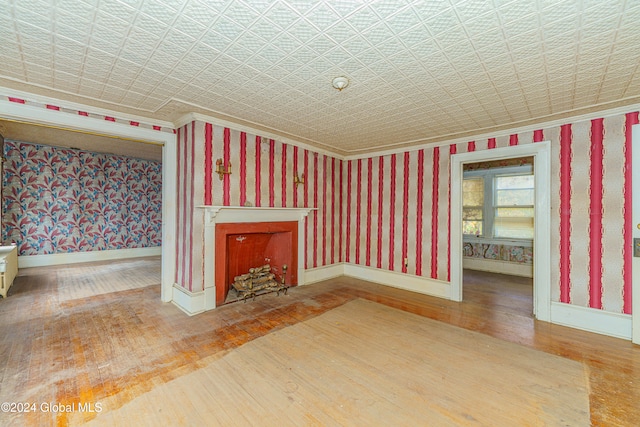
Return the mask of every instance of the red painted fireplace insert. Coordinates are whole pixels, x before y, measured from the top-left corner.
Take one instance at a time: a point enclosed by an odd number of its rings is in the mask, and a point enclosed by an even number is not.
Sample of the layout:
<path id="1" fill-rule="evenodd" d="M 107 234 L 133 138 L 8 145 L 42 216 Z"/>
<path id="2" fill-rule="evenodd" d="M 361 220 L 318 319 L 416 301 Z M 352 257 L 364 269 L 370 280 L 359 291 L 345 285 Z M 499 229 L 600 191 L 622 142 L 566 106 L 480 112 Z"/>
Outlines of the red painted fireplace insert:
<path id="1" fill-rule="evenodd" d="M 215 224 L 215 270 L 216 302 L 217 306 L 224 304 L 229 290 L 235 276 L 247 273 L 250 268 L 270 264 L 279 280 L 282 274 L 282 266 L 287 264 L 286 283 L 290 286 L 297 285 L 298 255 L 298 221 L 286 221 L 281 222 L 222 223 Z"/>

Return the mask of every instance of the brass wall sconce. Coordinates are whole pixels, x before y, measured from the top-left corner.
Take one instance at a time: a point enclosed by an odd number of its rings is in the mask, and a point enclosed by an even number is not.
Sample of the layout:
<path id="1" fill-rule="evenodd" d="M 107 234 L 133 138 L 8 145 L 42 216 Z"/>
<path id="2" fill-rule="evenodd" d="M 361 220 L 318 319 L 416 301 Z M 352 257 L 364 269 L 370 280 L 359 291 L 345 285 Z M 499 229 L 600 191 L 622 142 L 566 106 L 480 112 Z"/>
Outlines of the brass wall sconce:
<path id="1" fill-rule="evenodd" d="M 224 163 L 222 158 L 218 158 L 216 162 L 216 168 L 215 172 L 219 175 L 219 179 L 222 181 L 225 174 L 231 174 L 231 162 L 229 161 L 225 169 Z"/>
<path id="2" fill-rule="evenodd" d="M 300 184 L 304 185 L 305 183 L 305 178 L 304 174 L 301 174 L 301 178 L 298 177 L 297 172 L 294 176 L 294 184 L 296 187 Z"/>

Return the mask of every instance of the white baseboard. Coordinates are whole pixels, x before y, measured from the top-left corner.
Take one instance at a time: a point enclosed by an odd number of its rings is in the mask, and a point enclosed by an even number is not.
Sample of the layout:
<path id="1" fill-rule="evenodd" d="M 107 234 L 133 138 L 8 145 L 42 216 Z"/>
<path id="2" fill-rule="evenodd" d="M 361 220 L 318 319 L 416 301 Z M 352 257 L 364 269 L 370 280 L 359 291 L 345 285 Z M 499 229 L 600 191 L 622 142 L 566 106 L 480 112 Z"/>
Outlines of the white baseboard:
<path id="1" fill-rule="evenodd" d="M 51 254 L 45 255 L 24 255 L 18 257 L 18 262 L 19 268 L 25 268 L 67 264 L 123 259 L 161 255 L 161 246 L 156 247 L 110 250 Z"/>
<path id="2" fill-rule="evenodd" d="M 347 263 L 340 263 L 322 267 L 305 270 L 304 284 L 310 284 L 342 276 L 347 276 L 392 287 L 443 298 L 450 299 L 450 287 L 448 283 L 434 279 L 401 273 Z"/>
<path id="3" fill-rule="evenodd" d="M 342 276 L 344 275 L 344 263 L 339 263 L 312 269 L 308 269 L 304 271 L 304 280 L 299 283 L 305 285 L 322 281 Z"/>
<path id="4" fill-rule="evenodd" d="M 463 257 L 463 268 L 474 270 L 491 272 L 512 275 L 533 278 L 533 264 L 526 264 L 486 259 Z"/>
<path id="5" fill-rule="evenodd" d="M 388 286 L 451 300 L 451 290 L 450 283 L 434 279 L 369 267 L 345 263 L 340 263 L 304 271 L 304 281 L 300 280 L 302 284 L 310 284 L 342 276 L 342 275 Z M 551 302 L 551 323 L 557 324 L 609 336 L 630 340 L 632 335 L 632 319 L 630 315 L 614 313 L 556 302 Z M 211 287 L 199 292 L 191 292 L 174 283 L 173 290 L 173 302 L 177 307 L 190 316 L 215 308 L 215 288 Z"/>
<path id="6" fill-rule="evenodd" d="M 344 264 L 344 275 L 372 282 L 428 295 L 449 299 L 451 298 L 451 292 L 450 283 L 424 277 L 412 275 L 351 264 Z"/>
<path id="7" fill-rule="evenodd" d="M 632 334 L 632 316 L 627 314 L 607 312 L 602 310 L 578 306 L 557 302 L 551 302 L 551 323 L 557 324 L 596 333 L 624 339 L 631 340 Z"/>
<path id="8" fill-rule="evenodd" d="M 215 287 L 205 288 L 205 291 L 192 292 L 174 283 L 173 288 L 172 303 L 189 316 L 192 316 L 215 308 Z"/>

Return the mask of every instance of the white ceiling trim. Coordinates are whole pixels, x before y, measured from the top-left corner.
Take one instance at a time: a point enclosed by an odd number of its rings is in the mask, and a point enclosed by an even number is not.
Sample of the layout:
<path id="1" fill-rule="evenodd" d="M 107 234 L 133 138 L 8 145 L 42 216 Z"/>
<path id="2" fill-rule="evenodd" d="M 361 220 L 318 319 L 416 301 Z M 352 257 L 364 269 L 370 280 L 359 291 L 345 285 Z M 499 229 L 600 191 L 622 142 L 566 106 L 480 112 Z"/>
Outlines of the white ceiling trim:
<path id="1" fill-rule="evenodd" d="M 188 113 L 180 118 L 175 124 L 176 129 L 194 121 L 200 121 L 210 123 L 215 125 L 229 128 L 236 131 L 245 132 L 248 134 L 269 138 L 288 145 L 294 145 L 300 148 L 315 152 L 342 160 L 345 156 L 330 150 L 324 150 L 315 145 L 308 144 L 295 139 L 283 136 L 277 133 L 267 131 L 236 123 L 232 121 L 220 119 L 215 117 L 197 113 Z"/>
<path id="2" fill-rule="evenodd" d="M 139 116 L 125 113 L 115 110 L 110 110 L 87 105 L 76 102 L 61 100 L 61 99 L 44 96 L 29 92 L 15 90 L 10 88 L 0 86 L 0 96 L 22 99 L 31 105 L 36 104 L 41 105 L 43 109 L 48 105 L 54 105 L 64 109 L 76 111 L 82 111 L 101 116 L 114 118 L 129 122 L 136 122 L 150 126 L 161 126 L 162 128 L 175 129 L 174 124 L 170 121 L 150 119 L 149 117 Z M 64 113 L 69 114 L 64 111 L 59 111 L 59 113 Z"/>
<path id="3" fill-rule="evenodd" d="M 365 153 L 345 155 L 329 150 L 323 150 L 314 145 L 305 143 L 293 138 L 288 138 L 276 133 L 263 130 L 228 120 L 220 119 L 216 117 L 198 113 L 187 113 L 174 123 L 163 121 L 153 122 L 164 128 L 176 129 L 195 120 L 206 122 L 255 135 L 273 139 L 283 143 L 346 161 L 411 152 L 431 147 L 443 147 L 455 144 L 486 140 L 490 138 L 496 138 L 560 126 L 564 124 L 591 120 L 597 118 L 604 118 L 640 110 L 640 103 L 624 106 L 547 121 L 514 128 L 498 132 L 487 132 L 430 143 L 421 143 L 414 141 L 416 145 L 372 151 Z M 66 102 L 53 98 L 39 96 L 26 92 L 13 90 L 0 87 L 0 94 L 21 99 L 42 105 L 38 106 L 30 105 L 34 112 L 41 110 L 57 118 L 60 113 L 71 116 L 71 120 L 61 122 L 48 120 L 44 122 L 33 122 L 42 124 L 60 126 L 70 130 L 83 130 L 79 125 L 83 121 L 78 121 L 75 115 L 63 112 L 47 110 L 43 105 L 52 104 L 78 111 L 84 111 L 123 120 L 145 123 L 146 118 L 124 114 L 114 111 L 96 108 L 78 103 Z M 2 110 L 13 112 L 17 106 L 23 107 L 26 105 L 3 101 L 7 106 L 0 111 L 0 117 L 21 121 L 25 121 L 21 114 L 15 115 L 8 115 L 2 114 Z M 107 122 L 104 129 L 110 129 L 114 122 Z M 123 123 L 114 123 L 122 126 L 136 128 Z M 147 137 L 140 142 L 149 142 Z M 105 130 L 105 136 L 111 134 Z M 156 130 L 151 132 L 160 132 Z"/>
<path id="4" fill-rule="evenodd" d="M 518 127 L 500 132 L 488 132 L 434 143 L 424 144 L 403 148 L 383 150 L 378 150 L 364 154 L 350 155 L 344 156 L 342 160 L 352 160 L 363 159 L 372 157 L 385 156 L 407 152 L 412 152 L 427 148 L 440 147 L 447 147 L 453 144 L 466 143 L 472 141 L 484 141 L 493 138 L 507 137 L 514 134 L 518 134 L 557 127 L 567 124 L 572 124 L 599 118 L 605 118 L 637 111 L 640 111 L 640 103 L 629 106 L 625 106 L 579 115 Z M 545 135 L 545 140 L 549 139 Z"/>

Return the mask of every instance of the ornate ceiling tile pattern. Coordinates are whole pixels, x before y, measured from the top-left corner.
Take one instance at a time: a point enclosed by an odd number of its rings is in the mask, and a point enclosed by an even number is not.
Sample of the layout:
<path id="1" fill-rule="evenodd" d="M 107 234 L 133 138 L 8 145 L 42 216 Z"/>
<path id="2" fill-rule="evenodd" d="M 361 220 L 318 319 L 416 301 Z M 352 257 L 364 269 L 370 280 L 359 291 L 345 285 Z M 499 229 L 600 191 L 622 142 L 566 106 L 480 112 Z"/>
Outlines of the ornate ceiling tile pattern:
<path id="1" fill-rule="evenodd" d="M 343 154 L 354 154 L 381 149 L 407 146 L 502 129 L 561 116 L 640 102 L 640 26 L 640 2 L 629 0 L 386 0 L 284 1 L 262 0 L 10 0 L 0 3 L 0 85 L 160 120 L 175 121 L 190 111 L 245 123 Z M 347 76 L 350 86 L 339 93 L 330 84 L 335 76 Z"/>

